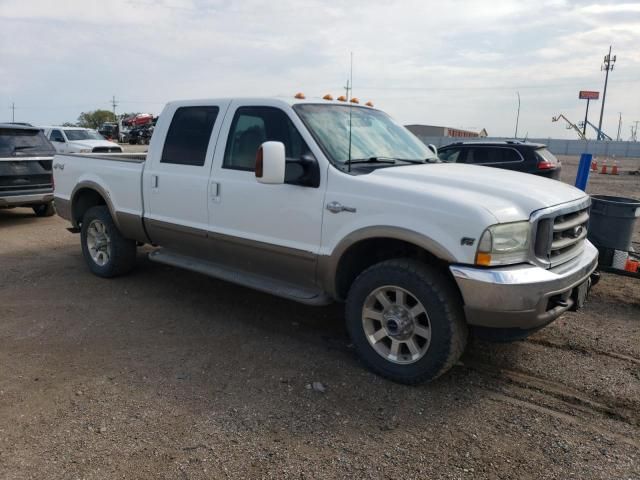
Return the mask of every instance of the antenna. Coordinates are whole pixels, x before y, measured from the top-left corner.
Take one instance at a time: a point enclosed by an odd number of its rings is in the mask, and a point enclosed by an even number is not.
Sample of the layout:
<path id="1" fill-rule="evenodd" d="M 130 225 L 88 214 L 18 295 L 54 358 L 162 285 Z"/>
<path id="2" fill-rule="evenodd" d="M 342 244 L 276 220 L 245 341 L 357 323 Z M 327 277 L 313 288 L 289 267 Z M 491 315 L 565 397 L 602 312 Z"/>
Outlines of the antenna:
<path id="1" fill-rule="evenodd" d="M 351 172 L 351 154 L 352 132 L 352 112 L 353 104 L 351 101 L 351 97 L 348 93 L 352 94 L 353 86 L 352 87 L 353 81 L 353 51 L 350 54 L 350 78 L 347 84 L 347 100 L 349 103 L 349 134 L 348 157 L 348 172 Z M 351 90 L 349 93 L 349 85 Z"/>
<path id="2" fill-rule="evenodd" d="M 521 103 L 520 98 L 520 94 L 518 90 L 517 92 L 518 104 L 516 121 L 515 128 L 515 133 L 514 138 L 517 139 L 518 131 L 519 119 Z"/>

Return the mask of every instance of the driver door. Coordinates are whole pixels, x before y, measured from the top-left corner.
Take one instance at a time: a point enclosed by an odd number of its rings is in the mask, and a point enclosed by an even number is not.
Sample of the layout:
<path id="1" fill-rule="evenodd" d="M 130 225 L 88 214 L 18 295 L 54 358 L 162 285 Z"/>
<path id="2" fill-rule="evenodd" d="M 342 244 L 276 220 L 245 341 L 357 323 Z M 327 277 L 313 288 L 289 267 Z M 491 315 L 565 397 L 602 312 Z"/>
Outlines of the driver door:
<path id="1" fill-rule="evenodd" d="M 257 102 L 247 103 L 236 101 L 231 105 L 220 135 L 221 148 L 217 149 L 210 181 L 209 216 L 209 235 L 217 261 L 237 269 L 309 287 L 315 285 L 315 269 L 320 246 L 324 196 L 326 187 L 326 168 L 320 168 L 320 185 L 315 187 L 287 184 L 270 185 L 258 183 L 254 174 L 256 154 L 259 146 L 266 141 L 284 142 L 287 159 L 292 164 L 303 155 L 315 156 L 308 146 L 313 143 L 298 117 L 279 108 Z"/>

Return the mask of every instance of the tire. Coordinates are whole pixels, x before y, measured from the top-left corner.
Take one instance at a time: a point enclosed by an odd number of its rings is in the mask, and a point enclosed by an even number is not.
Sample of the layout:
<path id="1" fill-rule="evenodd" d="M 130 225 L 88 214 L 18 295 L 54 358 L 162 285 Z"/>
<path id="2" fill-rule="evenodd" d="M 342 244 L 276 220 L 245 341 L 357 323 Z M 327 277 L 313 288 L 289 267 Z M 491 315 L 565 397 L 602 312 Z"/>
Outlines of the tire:
<path id="1" fill-rule="evenodd" d="M 136 259 L 136 241 L 124 238 L 116 226 L 106 205 L 90 207 L 84 215 L 81 228 L 81 240 L 83 256 L 91 272 L 100 277 L 109 278 L 126 274 L 134 268 Z"/>
<path id="2" fill-rule="evenodd" d="M 468 329 L 462 308 L 462 301 L 451 280 L 435 268 L 412 259 L 392 259 L 372 266 L 359 275 L 353 283 L 348 294 L 346 306 L 346 317 L 347 327 L 353 344 L 362 361 L 374 372 L 390 380 L 405 384 L 417 384 L 433 380 L 451 368 L 464 352 L 468 336 Z M 381 304 L 379 293 L 387 299 L 387 309 Z M 393 347 L 396 342 L 401 345 L 395 350 L 395 360 Z"/>
<path id="3" fill-rule="evenodd" d="M 49 217 L 55 215 L 55 209 L 52 201 L 47 203 L 39 205 L 32 207 L 34 212 L 37 217 Z"/>

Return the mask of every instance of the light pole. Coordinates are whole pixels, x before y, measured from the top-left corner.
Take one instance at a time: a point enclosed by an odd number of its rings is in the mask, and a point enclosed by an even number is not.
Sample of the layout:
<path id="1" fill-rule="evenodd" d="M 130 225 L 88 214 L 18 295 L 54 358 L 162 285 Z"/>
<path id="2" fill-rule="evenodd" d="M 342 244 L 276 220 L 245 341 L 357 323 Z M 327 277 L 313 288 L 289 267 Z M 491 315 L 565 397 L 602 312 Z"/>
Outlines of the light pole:
<path id="1" fill-rule="evenodd" d="M 611 56 L 612 47 L 610 45 L 609 53 L 604 57 L 604 61 L 601 70 L 606 70 L 604 89 L 599 122 L 598 129 L 598 140 L 603 140 L 604 136 L 602 133 L 602 127 L 603 115 L 606 97 L 607 88 L 609 71 L 613 70 L 616 60 L 616 56 Z"/>

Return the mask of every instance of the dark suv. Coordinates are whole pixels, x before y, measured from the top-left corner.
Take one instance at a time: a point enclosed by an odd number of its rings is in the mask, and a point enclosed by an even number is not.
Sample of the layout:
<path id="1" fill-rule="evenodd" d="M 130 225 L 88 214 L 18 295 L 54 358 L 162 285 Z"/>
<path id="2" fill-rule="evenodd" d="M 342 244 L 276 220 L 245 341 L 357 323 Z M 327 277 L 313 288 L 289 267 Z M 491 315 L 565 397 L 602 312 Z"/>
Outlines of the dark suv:
<path id="1" fill-rule="evenodd" d="M 52 161 L 55 151 L 52 145 L 38 128 L 13 124 L 0 124 L 0 208 L 25 207 L 31 207 L 37 216 L 50 216 L 54 214 L 53 195 Z"/>
<path id="2" fill-rule="evenodd" d="M 561 162 L 547 149 L 546 145 L 519 141 L 470 142 L 459 142 L 444 146 L 438 149 L 438 155 L 441 161 L 445 162 L 473 164 L 494 167 L 539 175 L 555 179 L 560 179 Z"/>

